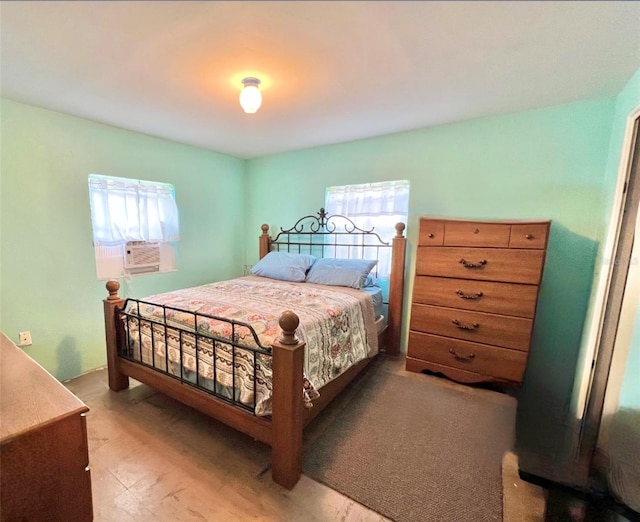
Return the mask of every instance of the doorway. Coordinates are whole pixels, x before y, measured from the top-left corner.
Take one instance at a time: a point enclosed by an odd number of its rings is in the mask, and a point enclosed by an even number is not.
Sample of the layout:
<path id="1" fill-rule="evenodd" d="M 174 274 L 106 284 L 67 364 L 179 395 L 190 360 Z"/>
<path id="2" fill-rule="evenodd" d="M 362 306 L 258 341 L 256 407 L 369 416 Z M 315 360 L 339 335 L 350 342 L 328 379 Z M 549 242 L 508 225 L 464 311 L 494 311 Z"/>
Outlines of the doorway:
<path id="1" fill-rule="evenodd" d="M 627 168 L 620 171 L 625 177 L 617 213 L 617 228 L 610 257 L 609 283 L 602 309 L 602 319 L 596 355 L 593 361 L 590 385 L 584 418 L 583 435 L 580 451 L 583 460 L 589 463 L 592 474 L 592 487 L 610 490 L 624 503 L 635 510 L 640 510 L 640 465 L 637 442 L 640 438 L 640 385 L 636 384 L 637 376 L 632 375 L 632 363 L 640 367 L 640 316 L 638 305 L 640 294 L 640 216 L 638 211 L 640 203 L 640 107 L 630 119 L 628 129 L 630 139 L 623 153 L 627 155 Z"/>

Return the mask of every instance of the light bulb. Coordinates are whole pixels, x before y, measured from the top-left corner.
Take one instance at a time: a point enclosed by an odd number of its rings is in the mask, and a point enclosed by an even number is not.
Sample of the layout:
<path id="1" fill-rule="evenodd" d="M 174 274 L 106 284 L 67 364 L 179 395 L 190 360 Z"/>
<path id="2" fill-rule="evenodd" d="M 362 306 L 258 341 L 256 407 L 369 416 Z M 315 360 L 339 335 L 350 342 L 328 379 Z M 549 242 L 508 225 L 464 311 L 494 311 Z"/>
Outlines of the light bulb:
<path id="1" fill-rule="evenodd" d="M 246 78 L 242 80 L 244 87 L 240 94 L 239 101 L 241 106 L 245 112 L 245 113 L 252 114 L 257 112 L 261 105 L 262 97 L 258 87 L 260 80 L 256 78 Z"/>

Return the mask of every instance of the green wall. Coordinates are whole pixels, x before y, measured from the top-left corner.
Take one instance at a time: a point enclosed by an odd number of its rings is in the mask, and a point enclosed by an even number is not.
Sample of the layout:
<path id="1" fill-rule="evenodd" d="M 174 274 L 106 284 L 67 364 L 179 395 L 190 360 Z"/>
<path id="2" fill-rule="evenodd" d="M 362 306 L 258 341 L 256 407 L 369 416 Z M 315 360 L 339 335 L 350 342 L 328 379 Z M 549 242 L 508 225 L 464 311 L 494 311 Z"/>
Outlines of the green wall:
<path id="1" fill-rule="evenodd" d="M 493 218 L 549 218 L 571 231 L 590 240 L 598 240 L 599 215 L 603 206 L 602 178 L 606 160 L 615 98 L 597 100 L 483 119 L 390 135 L 378 138 L 310 149 L 249 160 L 247 168 L 247 193 L 249 205 L 246 221 L 248 234 L 259 234 L 261 223 L 285 225 L 301 213 L 323 206 L 325 188 L 329 185 L 403 179 L 410 179 L 411 194 L 408 238 L 415 239 L 417 222 L 419 215 L 436 215 Z M 256 257 L 255 248 L 249 241 L 248 248 L 249 261 Z"/>
<path id="2" fill-rule="evenodd" d="M 106 364 L 101 300 L 107 295 L 103 283 L 96 278 L 87 179 L 89 172 L 174 183 L 180 215 L 181 239 L 178 247 L 176 272 L 135 277 L 130 284 L 123 281 L 123 292 L 136 297 L 241 275 L 245 254 L 243 242 L 237 240 L 244 235 L 244 161 L 230 156 L 167 141 L 3 99 L 1 103 L 1 202 L 0 329 L 17 343 L 18 332 L 29 330 L 34 344 L 24 350 L 59 379 L 64 380 Z"/>
<path id="3" fill-rule="evenodd" d="M 602 233 L 601 220 L 606 207 L 608 194 L 603 185 L 608 156 L 616 98 L 604 98 L 487 118 L 249 160 L 247 168 L 248 208 L 246 221 L 248 238 L 259 233 L 261 222 L 273 227 L 288 226 L 301 214 L 316 211 L 324 202 L 326 186 L 409 178 L 411 184 L 410 213 L 408 221 L 407 303 L 411 292 L 418 219 L 422 214 L 471 218 L 548 218 L 553 222 L 528 366 L 521 395 L 524 414 L 519 416 L 519 433 L 523 444 L 555 457 L 566 452 L 566 432 L 574 429 L 569 411 L 585 316 L 590 294 L 595 259 Z M 247 246 L 247 262 L 253 262 L 258 254 L 250 240 Z M 408 309 L 405 305 L 404 341 L 408 327 Z"/>
<path id="4" fill-rule="evenodd" d="M 627 362 L 619 400 L 619 404 L 620 408 L 631 408 L 640 414 L 640 383 L 638 379 L 638 371 L 640 368 L 640 302 L 636 309 L 635 320 L 631 345 L 627 358 Z"/>
<path id="5" fill-rule="evenodd" d="M 247 167 L 247 237 L 258 236 L 263 221 L 274 227 L 288 225 L 303 213 L 315 212 L 323 205 L 325 187 L 332 185 L 408 178 L 412 184 L 407 234 L 409 240 L 408 273 L 410 277 L 414 260 L 418 218 L 421 214 L 476 218 L 546 218 L 554 220 L 536 335 L 536 345 L 555 345 L 559 338 L 565 339 L 566 327 L 552 310 L 565 301 L 561 293 L 568 288 L 579 293 L 577 304 L 570 304 L 570 312 L 578 317 L 578 327 L 570 335 L 571 343 L 577 344 L 588 291 L 599 235 L 600 216 L 604 205 L 602 185 L 615 98 L 597 100 L 483 119 L 249 160 Z M 247 263 L 255 261 L 258 249 L 251 240 L 247 243 Z M 575 276 L 573 272 L 589 272 L 587 277 Z M 571 280 L 563 284 L 567 270 Z"/>

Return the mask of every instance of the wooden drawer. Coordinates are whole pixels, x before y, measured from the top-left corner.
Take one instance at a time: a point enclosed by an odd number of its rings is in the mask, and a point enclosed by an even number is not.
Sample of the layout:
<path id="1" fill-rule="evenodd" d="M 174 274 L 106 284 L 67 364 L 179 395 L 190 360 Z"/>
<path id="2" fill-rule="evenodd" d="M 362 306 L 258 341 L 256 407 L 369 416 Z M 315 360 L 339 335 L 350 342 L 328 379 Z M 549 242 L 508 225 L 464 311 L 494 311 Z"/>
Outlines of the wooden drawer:
<path id="1" fill-rule="evenodd" d="M 414 284 L 412 301 L 417 303 L 508 315 L 533 318 L 535 313 L 538 287 L 533 285 L 446 278 L 427 276 L 416 276 Z"/>
<path id="2" fill-rule="evenodd" d="M 417 249 L 416 274 L 465 279 L 471 279 L 533 284 L 539 284 L 545 251 L 539 250 L 476 248 L 446 247 L 421 247 Z"/>
<path id="3" fill-rule="evenodd" d="M 86 444 L 86 426 L 84 416 L 74 415 L 32 430 L 1 445 L 0 452 L 2 463 L 1 488 L 2 520 L 34 520 L 87 521 L 92 520 L 92 508 L 91 479 L 88 467 L 88 452 Z"/>
<path id="4" fill-rule="evenodd" d="M 525 318 L 490 314 L 457 309 L 418 304 L 413 304 L 411 312 L 410 330 L 482 343 L 525 351 L 529 348 L 533 320 Z"/>
<path id="5" fill-rule="evenodd" d="M 512 225 L 511 230 L 511 235 L 509 243 L 509 248 L 520 248 L 543 249 L 546 247 L 549 228 L 549 223 L 541 223 L 539 224 L 522 224 Z"/>
<path id="6" fill-rule="evenodd" d="M 419 245 L 428 246 L 440 246 L 443 244 L 444 236 L 444 222 L 442 221 L 426 219 L 420 219 L 419 238 Z"/>
<path id="7" fill-rule="evenodd" d="M 516 382 L 521 382 L 526 363 L 526 352 L 494 347 L 482 344 L 453 339 L 415 332 L 410 332 L 408 350 L 408 356 L 415 358 L 488 376 Z"/>
<path id="8" fill-rule="evenodd" d="M 92 503 L 85 414 L 88 407 L 38 364 L 0 332 L 0 441 L 0 501 L 2 521 L 67 521 L 82 522 L 92 520 Z"/>
<path id="9" fill-rule="evenodd" d="M 494 247 L 508 248 L 509 242 L 511 225 L 507 224 L 486 223 L 474 222 L 445 222 L 444 244 L 446 246 Z"/>

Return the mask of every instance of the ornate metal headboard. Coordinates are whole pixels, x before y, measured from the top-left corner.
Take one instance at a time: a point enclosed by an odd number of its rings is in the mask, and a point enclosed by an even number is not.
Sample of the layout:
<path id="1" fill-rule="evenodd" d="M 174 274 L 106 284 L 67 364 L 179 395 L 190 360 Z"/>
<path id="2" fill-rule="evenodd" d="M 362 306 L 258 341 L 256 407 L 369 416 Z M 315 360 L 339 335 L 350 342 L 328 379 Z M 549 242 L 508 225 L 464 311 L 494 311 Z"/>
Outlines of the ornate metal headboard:
<path id="1" fill-rule="evenodd" d="M 392 245 L 391 241 L 385 242 L 373 228 L 369 229 L 360 228 L 348 217 L 341 215 L 330 215 L 326 213 L 325 208 L 321 208 L 315 215 L 308 215 L 301 218 L 290 228 L 286 229 L 282 228 L 273 239 L 268 233 L 270 228 L 267 224 L 262 225 L 262 234 L 260 244 L 260 258 L 264 257 L 269 251 L 280 251 L 311 254 L 317 257 L 330 258 L 351 258 L 380 259 L 381 250 L 391 252 Z M 378 275 L 378 266 L 374 270 L 374 275 Z"/>

